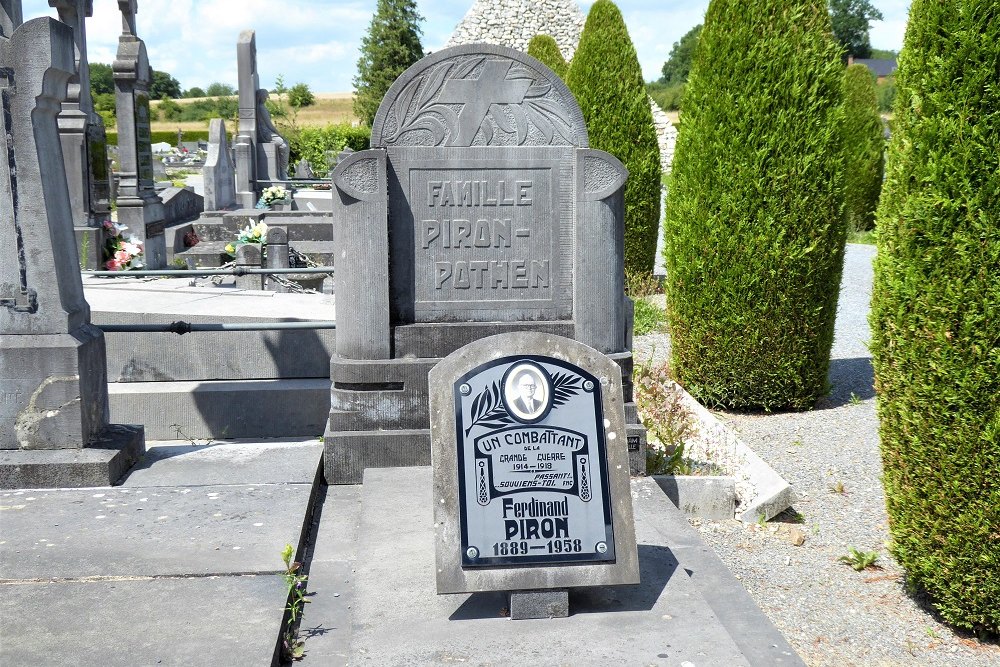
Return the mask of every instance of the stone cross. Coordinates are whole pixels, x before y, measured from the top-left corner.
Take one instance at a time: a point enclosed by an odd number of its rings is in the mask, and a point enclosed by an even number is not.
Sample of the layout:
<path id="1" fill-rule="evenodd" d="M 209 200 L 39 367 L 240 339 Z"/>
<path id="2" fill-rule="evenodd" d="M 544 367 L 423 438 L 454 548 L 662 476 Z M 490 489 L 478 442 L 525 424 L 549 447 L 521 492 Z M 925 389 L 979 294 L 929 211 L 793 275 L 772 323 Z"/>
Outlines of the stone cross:
<path id="1" fill-rule="evenodd" d="M 118 0 L 119 8 L 122 14 L 122 25 L 123 33 L 132 36 L 137 36 L 136 24 L 137 4 L 138 0 Z"/>
<path id="2" fill-rule="evenodd" d="M 488 60 L 483 64 L 482 70 L 478 79 L 454 79 L 446 81 L 436 102 L 445 104 L 458 103 L 464 104 L 459 115 L 458 132 L 448 140 L 449 145 L 458 146 L 470 146 L 493 104 L 521 104 L 532 81 L 528 79 L 509 80 L 505 78 L 512 65 L 510 61 Z"/>

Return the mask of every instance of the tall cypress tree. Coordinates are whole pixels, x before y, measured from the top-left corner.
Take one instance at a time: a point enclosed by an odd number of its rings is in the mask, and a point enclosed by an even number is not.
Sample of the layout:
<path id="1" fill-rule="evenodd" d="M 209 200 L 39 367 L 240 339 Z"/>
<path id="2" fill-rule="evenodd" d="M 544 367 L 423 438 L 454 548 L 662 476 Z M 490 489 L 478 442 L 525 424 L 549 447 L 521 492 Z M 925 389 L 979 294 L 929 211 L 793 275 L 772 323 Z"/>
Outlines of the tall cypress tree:
<path id="1" fill-rule="evenodd" d="M 870 319 L 886 497 L 895 557 L 906 570 L 909 583 L 928 594 L 943 618 L 960 628 L 1000 632 L 1000 81 L 1000 8 L 995 0 L 913 0 L 897 78 L 898 91 L 883 193 L 877 216 L 878 248 Z"/>
<path id="2" fill-rule="evenodd" d="M 867 67 L 861 64 L 853 64 L 846 69 L 844 77 L 844 112 L 843 131 L 845 158 L 845 211 L 849 231 L 859 231 L 871 229 L 874 225 L 875 210 L 878 204 L 883 180 L 884 130 L 879 110 L 875 82 Z"/>
<path id="3" fill-rule="evenodd" d="M 681 384 L 705 402 L 737 408 L 806 409 L 827 391 L 827 377 L 846 234 L 843 216 L 840 123 L 842 115 L 842 66 L 824 0 L 711 0 L 686 90 L 666 209 L 665 246 L 668 315 L 672 340 L 673 369 Z"/>
<path id="4" fill-rule="evenodd" d="M 620 12 L 611 0 L 597 0 L 591 8 L 567 77 L 567 84 L 579 103 L 587 125 L 591 147 L 609 152 L 622 161 L 629 173 L 625 191 L 625 270 L 651 274 L 655 260 L 660 204 L 661 169 L 658 142 L 641 70 L 635 50 Z"/>
<path id="5" fill-rule="evenodd" d="M 368 126 L 372 124 L 380 103 L 391 85 L 406 69 L 423 57 L 423 50 L 420 39 L 421 31 L 418 23 L 423 19 L 417 12 L 415 0 L 378 0 L 377 7 L 366 36 L 362 38 L 361 56 L 358 62 L 358 73 L 353 82 L 355 87 L 354 114 Z"/>
<path id="6" fill-rule="evenodd" d="M 536 35 L 530 40 L 527 53 L 536 58 L 551 69 L 558 76 L 565 81 L 568 72 L 569 66 L 562 54 L 554 38 L 549 35 L 543 34 Z"/>

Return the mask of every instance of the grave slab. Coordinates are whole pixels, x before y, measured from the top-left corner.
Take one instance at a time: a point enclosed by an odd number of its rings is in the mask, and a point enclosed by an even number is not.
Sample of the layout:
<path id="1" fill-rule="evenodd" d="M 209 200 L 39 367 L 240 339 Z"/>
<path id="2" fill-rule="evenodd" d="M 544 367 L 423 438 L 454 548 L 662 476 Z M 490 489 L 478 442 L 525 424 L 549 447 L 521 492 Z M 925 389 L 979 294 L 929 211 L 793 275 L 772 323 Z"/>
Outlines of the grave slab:
<path id="1" fill-rule="evenodd" d="M 270 665 L 280 627 L 286 588 L 278 575 L 182 578 L 57 582 L 0 583 L 0 665 L 66 665 L 107 667 L 210 665 Z"/>
<path id="2" fill-rule="evenodd" d="M 642 584 L 575 590 L 570 594 L 571 617 L 509 622 L 506 597 L 502 592 L 435 596 L 431 472 L 428 468 L 366 470 L 358 554 L 364 554 L 364 568 L 356 568 L 349 664 L 381 665 L 470 664 L 661 664 L 734 665 L 769 664 L 750 660 L 736 642 L 673 552 L 672 541 L 645 518 L 671 512 L 681 518 L 675 528 L 692 532 L 679 513 L 651 480 L 647 492 L 633 499 L 644 507 L 636 526 Z M 759 610 L 747 616 L 752 632 L 773 628 Z M 732 577 L 715 581 L 723 597 L 740 584 Z M 784 664 L 801 664 L 792 652 Z M 322 621 L 307 615 L 306 626 Z"/>
<path id="3" fill-rule="evenodd" d="M 275 572 L 281 566 L 279 552 L 285 543 L 297 544 L 312 491 L 311 484 L 254 485 L 231 485 L 93 488 L 84 490 L 37 490 L 0 493 L 4 543 L 0 548 L 0 580 L 126 576 L 169 576 Z"/>

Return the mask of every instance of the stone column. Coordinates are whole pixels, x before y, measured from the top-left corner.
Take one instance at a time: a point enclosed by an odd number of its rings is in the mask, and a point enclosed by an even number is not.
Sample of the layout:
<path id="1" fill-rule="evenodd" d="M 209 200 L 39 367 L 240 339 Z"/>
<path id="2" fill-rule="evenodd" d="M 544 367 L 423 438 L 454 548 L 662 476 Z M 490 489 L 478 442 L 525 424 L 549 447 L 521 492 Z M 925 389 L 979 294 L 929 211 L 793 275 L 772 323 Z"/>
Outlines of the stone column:
<path id="1" fill-rule="evenodd" d="M 620 161 L 609 153 L 591 149 L 577 149 L 577 205 L 578 225 L 576 235 L 574 267 L 574 302 L 575 338 L 603 353 L 624 352 L 626 344 L 626 306 L 624 290 L 624 208 L 623 192 L 628 173 Z"/>
<path id="2" fill-rule="evenodd" d="M 272 269 L 277 268 L 287 269 L 290 265 L 288 237 L 287 230 L 281 227 L 269 227 L 266 236 L 267 245 L 266 268 Z M 282 293 L 289 291 L 287 287 L 275 280 L 273 276 L 265 275 L 264 290 Z"/>
<path id="3" fill-rule="evenodd" d="M 14 31 L 22 22 L 22 13 L 21 0 L 0 0 L 0 37 L 5 37 L 10 38 Z"/>
<path id="4" fill-rule="evenodd" d="M 252 29 L 240 33 L 237 45 L 239 99 L 239 118 L 238 131 L 234 147 L 236 167 L 236 180 L 237 200 L 240 208 L 254 208 L 258 198 L 256 158 L 257 154 L 257 89 L 259 82 L 257 71 L 255 33 Z"/>
<path id="5" fill-rule="evenodd" d="M 344 359 L 391 359 L 388 266 L 389 260 L 387 187 L 387 160 L 384 148 L 355 152 L 337 165 L 332 177 L 334 188 L 333 217 L 337 222 L 334 226 L 334 246 L 337 250 L 336 270 L 334 274 L 335 292 L 340 312 L 353 314 L 339 321 L 336 342 L 337 355 Z"/>
<path id="6" fill-rule="evenodd" d="M 105 347 L 102 332 L 90 323 L 90 310 L 84 296 L 71 220 L 71 209 L 56 118 L 70 78 L 75 72 L 73 30 L 47 17 L 23 23 L 9 38 L 0 37 L 0 129 L 4 155 L 0 162 L 0 488 L 55 485 L 67 486 L 106 485 L 118 479 L 142 453 L 142 428 L 113 428 L 109 424 Z M 86 454 L 78 451 L 93 446 Z"/>
<path id="7" fill-rule="evenodd" d="M 253 243 L 246 243 L 237 247 L 236 251 L 235 264 L 237 268 L 249 268 L 258 269 L 262 268 L 262 253 L 260 245 Z M 235 279 L 235 288 L 245 290 L 254 290 L 258 291 L 263 289 L 263 282 L 264 276 L 261 274 L 247 274 L 245 275 L 237 275 Z"/>
<path id="8" fill-rule="evenodd" d="M 75 61 L 76 73 L 70 80 L 65 101 L 58 119 L 75 231 L 77 239 L 80 265 L 87 268 L 98 268 L 102 258 L 103 232 L 101 223 L 109 217 L 110 211 L 106 137 L 103 120 L 94 110 L 90 86 L 85 21 L 93 12 L 93 0 L 49 0 L 49 5 L 58 10 L 59 20 L 73 29 L 76 48 Z"/>
<path id="9" fill-rule="evenodd" d="M 120 170 L 120 181 L 117 201 L 119 222 L 144 243 L 144 264 L 151 269 L 163 268 L 166 263 L 166 248 L 164 234 L 164 211 L 162 201 L 155 193 L 150 133 L 150 120 L 148 88 L 152 77 L 144 44 L 135 34 L 136 0 L 118 0 L 123 17 L 123 33 L 120 37 L 117 55 L 113 65 L 116 94 L 116 108 Z"/>

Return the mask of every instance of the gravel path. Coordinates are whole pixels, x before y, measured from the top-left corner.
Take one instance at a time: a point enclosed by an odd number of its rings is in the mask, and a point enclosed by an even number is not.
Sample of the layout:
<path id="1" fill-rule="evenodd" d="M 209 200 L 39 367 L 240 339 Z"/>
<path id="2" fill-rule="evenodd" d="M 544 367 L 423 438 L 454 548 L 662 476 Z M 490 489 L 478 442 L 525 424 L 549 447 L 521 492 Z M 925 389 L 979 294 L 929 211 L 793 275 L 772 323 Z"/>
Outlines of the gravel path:
<path id="1" fill-rule="evenodd" d="M 909 665 L 1000 666 L 1000 646 L 956 635 L 904 591 L 903 572 L 887 552 L 886 544 L 889 539 L 881 474 L 871 361 L 866 345 L 869 334 L 867 315 L 871 292 L 874 246 L 848 245 L 830 371 L 832 392 L 811 412 L 762 415 L 718 413 L 765 460 L 793 485 L 800 499 L 793 509 L 801 515 L 801 525 L 796 526 L 789 511 L 763 527 L 731 521 L 691 521 L 809 665 Z M 857 572 L 837 560 L 851 548 L 879 552 L 878 568 Z M 668 347 L 664 336 L 646 336 L 636 340 L 636 359 L 663 358 Z M 807 536 L 803 545 L 794 547 L 789 536 L 797 528 Z"/>

